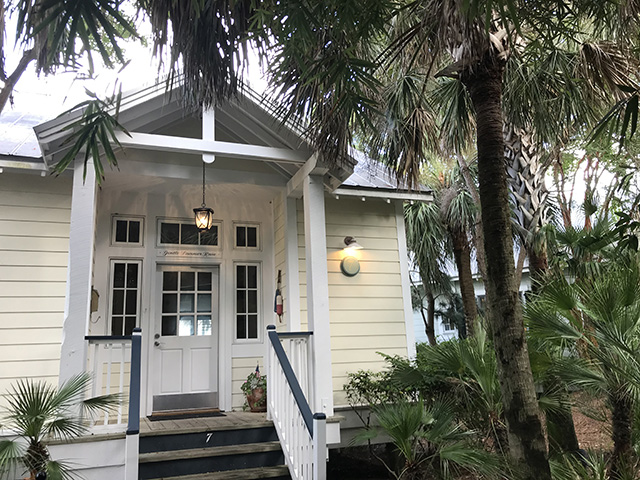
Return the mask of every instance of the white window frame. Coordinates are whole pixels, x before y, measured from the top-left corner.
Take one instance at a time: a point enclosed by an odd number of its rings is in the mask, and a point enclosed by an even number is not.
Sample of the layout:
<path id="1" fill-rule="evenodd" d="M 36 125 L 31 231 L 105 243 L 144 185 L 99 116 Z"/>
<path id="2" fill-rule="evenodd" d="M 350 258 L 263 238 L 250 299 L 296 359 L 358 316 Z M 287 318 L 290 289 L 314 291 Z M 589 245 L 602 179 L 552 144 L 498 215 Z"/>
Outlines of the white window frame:
<path id="1" fill-rule="evenodd" d="M 111 230 L 111 246 L 144 247 L 144 226 L 145 228 L 144 216 L 139 216 L 121 215 L 116 214 L 112 215 Z M 116 229 L 117 221 L 125 221 L 129 222 L 134 221 L 140 222 L 139 242 L 128 242 L 130 241 L 122 242 L 116 240 Z M 128 234 L 128 227 L 127 229 L 127 236 Z"/>
<path id="2" fill-rule="evenodd" d="M 262 247 L 261 236 L 261 223 L 241 222 L 233 222 L 233 245 L 234 249 L 241 250 L 256 251 L 260 251 Z M 238 246 L 237 227 L 241 227 L 248 228 L 246 227 L 256 228 L 256 241 L 257 245 L 255 247 L 245 246 Z"/>
<path id="3" fill-rule="evenodd" d="M 135 313 L 136 320 L 135 327 L 140 327 L 141 323 L 141 315 L 142 277 L 143 260 L 138 258 L 110 258 L 109 263 L 107 309 L 108 313 L 106 335 L 112 335 L 113 327 L 112 323 L 113 313 L 114 282 L 115 268 L 115 263 L 138 264 L 137 294 L 136 315 Z M 134 316 L 126 314 L 126 297 L 122 316 L 123 318 L 123 331 L 122 335 L 124 335 L 124 328 L 127 316 Z M 125 271 L 125 293 L 126 291 L 126 273 Z"/>
<path id="4" fill-rule="evenodd" d="M 218 245 L 199 245 L 177 243 L 179 244 L 171 243 L 161 243 L 161 229 L 162 223 L 170 223 L 184 225 L 194 225 L 194 219 L 163 217 L 158 217 L 156 224 L 156 247 L 167 248 L 194 249 L 205 248 L 208 250 L 217 251 L 222 251 L 222 245 L 223 236 L 222 225 L 222 221 L 213 221 L 212 226 L 217 227 L 218 233 Z"/>
<path id="5" fill-rule="evenodd" d="M 262 326 L 263 322 L 262 305 L 262 266 L 261 262 L 234 262 L 233 267 L 233 344 L 245 344 L 262 343 Z M 237 297 L 237 273 L 237 266 L 255 266 L 257 269 L 256 275 L 257 305 L 257 327 L 257 338 L 238 338 L 237 321 L 238 310 Z"/>

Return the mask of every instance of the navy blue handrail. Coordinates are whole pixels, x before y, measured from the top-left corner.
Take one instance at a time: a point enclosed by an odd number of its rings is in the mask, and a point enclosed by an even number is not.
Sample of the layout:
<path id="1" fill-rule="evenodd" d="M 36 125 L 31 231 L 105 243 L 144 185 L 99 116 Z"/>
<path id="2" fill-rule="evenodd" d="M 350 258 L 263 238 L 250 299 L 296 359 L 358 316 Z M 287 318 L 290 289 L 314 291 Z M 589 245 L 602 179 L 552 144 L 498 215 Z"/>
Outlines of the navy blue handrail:
<path id="1" fill-rule="evenodd" d="M 274 324 L 267 327 L 269 338 L 283 370 L 285 377 L 287 380 L 311 438 L 313 438 L 313 414 L 301 388 L 295 374 L 282 345 L 279 339 L 279 334 L 277 333 Z"/>

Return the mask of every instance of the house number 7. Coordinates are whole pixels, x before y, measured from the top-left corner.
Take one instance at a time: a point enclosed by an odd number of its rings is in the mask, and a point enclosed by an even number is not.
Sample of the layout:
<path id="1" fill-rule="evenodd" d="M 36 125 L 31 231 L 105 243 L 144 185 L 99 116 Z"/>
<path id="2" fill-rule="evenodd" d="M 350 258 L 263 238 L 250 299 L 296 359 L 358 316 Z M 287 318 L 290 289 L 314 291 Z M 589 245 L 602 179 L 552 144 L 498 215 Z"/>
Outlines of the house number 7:
<path id="1" fill-rule="evenodd" d="M 204 443 L 208 443 L 212 437 L 213 435 L 213 433 L 208 433 L 206 438 L 206 442 Z"/>

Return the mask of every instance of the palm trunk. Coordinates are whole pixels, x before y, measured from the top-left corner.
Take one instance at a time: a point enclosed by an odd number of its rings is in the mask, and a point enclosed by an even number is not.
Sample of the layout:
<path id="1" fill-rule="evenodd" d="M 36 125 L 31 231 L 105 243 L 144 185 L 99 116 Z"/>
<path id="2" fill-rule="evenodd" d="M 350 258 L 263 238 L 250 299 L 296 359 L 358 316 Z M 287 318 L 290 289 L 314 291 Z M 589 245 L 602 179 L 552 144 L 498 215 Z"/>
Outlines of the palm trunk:
<path id="1" fill-rule="evenodd" d="M 471 252 L 467 237 L 466 232 L 457 230 L 459 231 L 450 231 L 453 245 L 453 251 L 458 273 L 460 292 L 462 299 L 465 321 L 466 333 L 466 337 L 472 337 L 474 334 L 474 328 L 477 315 L 477 306 L 475 296 L 475 292 L 471 267 Z"/>
<path id="2" fill-rule="evenodd" d="M 426 291 L 425 296 L 427 303 L 427 313 L 425 317 L 425 313 L 424 308 L 421 308 L 421 313 L 425 327 L 425 331 L 429 344 L 433 346 L 437 343 L 436 341 L 434 324 L 435 320 L 435 300 L 433 295 L 431 291 Z"/>
<path id="3" fill-rule="evenodd" d="M 548 257 L 545 251 L 538 252 L 532 245 L 528 250 L 527 248 L 529 260 L 529 270 L 531 282 L 531 289 L 534 294 L 539 292 L 540 283 L 544 276 L 548 270 Z"/>
<path id="4" fill-rule="evenodd" d="M 560 389 L 561 399 L 561 408 L 557 410 L 553 410 L 547 413 L 547 427 L 550 449 L 559 453 L 574 453 L 579 450 L 579 446 L 572 414 L 572 410 L 568 391 L 558 378 L 552 378 L 543 385 L 546 391 Z"/>
<path id="5" fill-rule="evenodd" d="M 612 439 L 614 443 L 614 447 L 611 460 L 610 477 L 613 480 L 618 480 L 624 474 L 625 468 L 625 463 L 631 459 L 633 455 L 631 440 L 632 422 L 632 402 L 629 397 L 623 394 L 614 393 L 610 395 L 610 399 L 612 410 Z"/>
<path id="6" fill-rule="evenodd" d="M 526 480 L 551 480 L 545 440 L 528 356 L 522 312 L 515 280 L 515 269 L 511 231 L 507 181 L 504 163 L 504 142 L 502 132 L 503 125 L 501 99 L 504 64 L 492 50 L 484 55 L 483 59 L 465 72 L 462 79 L 469 91 L 476 113 L 480 196 L 488 280 L 486 286 L 489 309 L 489 322 L 492 328 L 505 415 L 509 436 L 509 450 L 510 456 Z"/>

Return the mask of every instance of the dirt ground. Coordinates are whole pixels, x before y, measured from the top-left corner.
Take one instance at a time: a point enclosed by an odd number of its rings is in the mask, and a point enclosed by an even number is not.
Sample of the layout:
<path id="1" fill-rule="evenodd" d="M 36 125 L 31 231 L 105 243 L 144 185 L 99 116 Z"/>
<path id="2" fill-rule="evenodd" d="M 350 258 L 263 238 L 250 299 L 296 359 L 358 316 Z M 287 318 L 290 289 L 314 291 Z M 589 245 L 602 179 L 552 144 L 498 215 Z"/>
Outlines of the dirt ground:
<path id="1" fill-rule="evenodd" d="M 586 450 L 602 451 L 611 450 L 612 446 L 610 425 L 603 399 L 595 399 L 583 393 L 576 393 L 573 398 L 574 402 L 573 413 L 575 427 L 580 447 Z M 352 447 L 339 450 L 332 450 L 330 454 L 330 461 L 328 465 L 328 480 L 385 480 L 392 478 L 380 461 L 369 453 L 368 447 Z M 381 445 L 376 447 L 376 455 L 384 458 L 386 454 L 385 447 Z"/>

